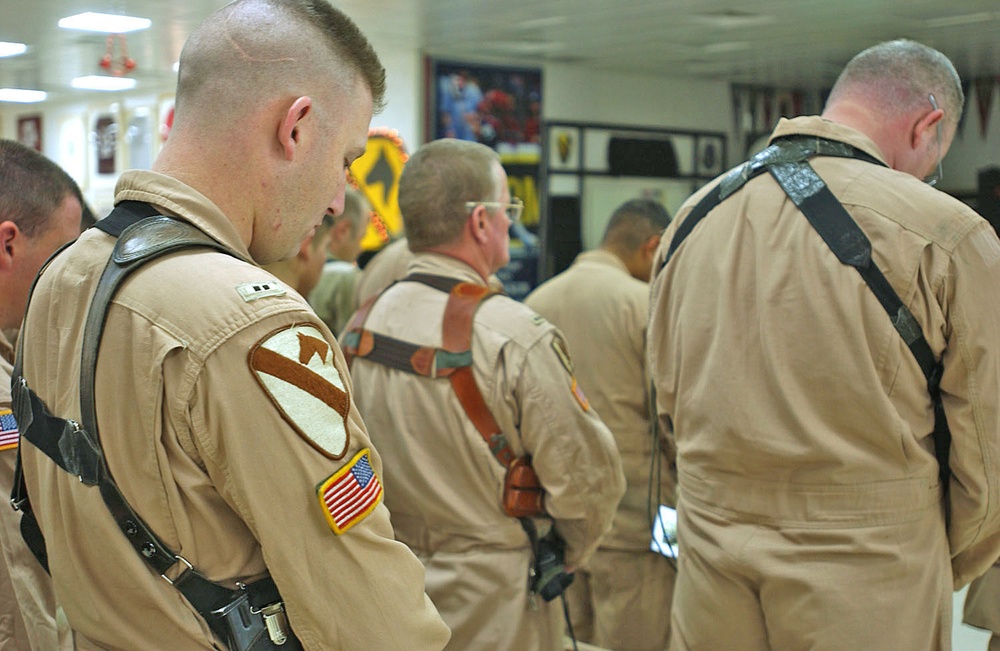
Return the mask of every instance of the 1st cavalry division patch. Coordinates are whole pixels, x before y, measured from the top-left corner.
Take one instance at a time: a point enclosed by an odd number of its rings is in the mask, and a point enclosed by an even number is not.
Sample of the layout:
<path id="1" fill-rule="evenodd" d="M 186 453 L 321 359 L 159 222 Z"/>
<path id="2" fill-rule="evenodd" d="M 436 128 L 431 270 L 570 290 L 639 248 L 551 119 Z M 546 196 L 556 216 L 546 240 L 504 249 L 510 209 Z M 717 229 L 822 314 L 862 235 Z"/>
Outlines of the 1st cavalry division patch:
<path id="1" fill-rule="evenodd" d="M 349 441 L 347 418 L 350 402 L 345 385 L 334 363 L 335 355 L 321 333 L 311 324 L 297 324 L 272 332 L 249 351 L 249 364 L 259 383 L 291 426 L 315 448 L 331 459 L 341 459 L 347 452 Z"/>
<path id="2" fill-rule="evenodd" d="M 351 461 L 323 482 L 317 488 L 317 494 L 325 516 L 336 534 L 340 535 L 362 520 L 377 507 L 381 500 L 383 492 L 380 481 L 371 464 L 369 449 L 365 448 L 355 455 Z"/>

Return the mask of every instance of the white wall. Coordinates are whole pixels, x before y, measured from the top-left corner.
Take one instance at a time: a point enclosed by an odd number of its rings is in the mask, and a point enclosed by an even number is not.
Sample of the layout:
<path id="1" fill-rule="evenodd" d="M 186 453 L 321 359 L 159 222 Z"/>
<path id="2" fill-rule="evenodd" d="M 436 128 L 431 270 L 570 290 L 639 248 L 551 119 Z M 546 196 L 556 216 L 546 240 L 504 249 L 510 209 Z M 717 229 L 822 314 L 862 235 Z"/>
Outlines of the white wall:
<path id="1" fill-rule="evenodd" d="M 569 64 L 548 64 L 543 66 L 543 115 L 545 119 L 726 132 L 730 166 L 740 162 L 741 150 L 734 138 L 728 83 L 584 68 Z M 151 107 L 159 125 L 159 104 L 172 95 L 174 88 L 167 86 L 134 92 L 91 95 L 80 101 L 36 105 L 0 104 L 0 137 L 15 138 L 18 116 L 42 113 L 44 152 L 65 167 L 78 180 L 95 209 L 108 205 L 115 178 L 95 174 L 90 139 L 95 115 L 113 111 L 124 120 L 138 105 Z M 396 128 L 408 149 L 413 152 L 424 140 L 424 60 L 421 53 L 396 41 L 377 42 L 372 38 L 387 70 L 387 105 L 383 113 L 372 118 L 372 127 Z M 970 92 L 964 133 L 956 139 L 944 163 L 945 174 L 944 189 L 960 192 L 975 191 L 977 171 L 984 166 L 1000 165 L 1000 95 L 993 100 L 987 138 L 980 137 L 980 123 L 974 90 Z M 120 168 L 128 160 L 123 149 L 119 151 Z"/>
<path id="2" fill-rule="evenodd" d="M 985 138 L 981 130 L 984 121 L 980 118 L 978 104 L 979 99 L 975 90 L 970 90 L 967 97 L 963 129 L 957 136 L 943 162 L 944 177 L 941 185 L 943 189 L 958 192 L 975 192 L 978 172 L 982 168 L 992 166 L 1000 167 L 1000 90 L 995 84 L 990 109 L 987 113 Z"/>
<path id="3" fill-rule="evenodd" d="M 595 122 L 616 124 L 730 132 L 732 122 L 728 87 L 727 83 L 674 78 L 666 75 L 658 76 L 589 69 L 578 66 L 550 64 L 543 67 L 543 114 L 546 119 Z"/>

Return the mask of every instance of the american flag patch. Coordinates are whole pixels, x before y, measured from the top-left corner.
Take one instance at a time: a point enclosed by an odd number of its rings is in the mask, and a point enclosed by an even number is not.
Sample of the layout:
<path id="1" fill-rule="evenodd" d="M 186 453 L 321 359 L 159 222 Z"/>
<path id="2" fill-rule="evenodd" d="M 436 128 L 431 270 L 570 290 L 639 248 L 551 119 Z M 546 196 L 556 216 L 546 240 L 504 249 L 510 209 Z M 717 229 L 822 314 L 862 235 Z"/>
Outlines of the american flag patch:
<path id="1" fill-rule="evenodd" d="M 12 410 L 8 408 L 0 409 L 0 451 L 17 448 L 19 440 L 19 434 L 16 421 L 13 415 Z"/>
<path id="2" fill-rule="evenodd" d="M 370 462 L 370 451 L 366 448 L 355 455 L 351 461 L 318 486 L 317 492 L 321 506 L 328 521 L 336 534 L 340 535 L 362 520 L 379 505 L 383 493 L 381 484 Z"/>

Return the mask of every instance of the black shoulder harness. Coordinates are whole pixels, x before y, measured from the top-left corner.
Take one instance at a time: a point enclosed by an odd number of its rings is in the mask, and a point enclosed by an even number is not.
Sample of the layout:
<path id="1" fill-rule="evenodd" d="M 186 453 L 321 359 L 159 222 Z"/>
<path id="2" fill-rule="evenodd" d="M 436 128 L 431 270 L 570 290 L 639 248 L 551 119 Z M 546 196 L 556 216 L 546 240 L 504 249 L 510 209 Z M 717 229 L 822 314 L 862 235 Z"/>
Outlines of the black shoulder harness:
<path id="1" fill-rule="evenodd" d="M 169 253 L 185 248 L 209 247 L 231 255 L 225 247 L 191 224 L 159 214 L 149 203 L 126 201 L 118 204 L 112 213 L 95 226 L 118 239 L 101 277 L 90 307 L 84 329 L 80 383 L 81 422 L 55 417 L 22 377 L 23 346 L 18 347 L 12 382 L 14 409 L 22 440 L 29 441 L 65 471 L 77 476 L 84 485 L 97 487 L 115 522 L 141 558 L 158 574 L 177 588 L 223 640 L 230 640 L 232 632 L 222 627 L 219 610 L 245 594 L 255 612 L 280 600 L 277 588 L 270 576 L 235 590 L 209 580 L 181 556 L 171 551 L 130 506 L 110 473 L 100 441 L 96 415 L 95 388 L 96 364 L 104 325 L 112 297 L 126 277 L 144 264 Z M 35 556 L 48 572 L 48 561 L 44 538 L 32 509 L 21 471 L 19 447 L 11 504 L 22 513 L 21 525 L 22 535 Z M 176 565 L 182 569 L 175 580 L 168 579 L 167 572 Z"/>
<path id="2" fill-rule="evenodd" d="M 894 326 L 912 353 L 926 378 L 935 413 L 934 441 L 940 476 L 945 490 L 948 484 L 951 435 L 941 403 L 939 385 L 942 370 L 923 334 L 920 325 L 892 287 L 872 258 L 871 242 L 808 162 L 813 156 L 832 156 L 862 160 L 872 164 L 885 166 L 881 161 L 848 144 L 816 137 L 793 136 L 777 139 L 772 145 L 730 172 L 697 203 L 676 231 L 661 267 L 667 264 L 685 239 L 709 212 L 759 174 L 769 172 L 842 263 L 855 268 L 888 314 Z"/>

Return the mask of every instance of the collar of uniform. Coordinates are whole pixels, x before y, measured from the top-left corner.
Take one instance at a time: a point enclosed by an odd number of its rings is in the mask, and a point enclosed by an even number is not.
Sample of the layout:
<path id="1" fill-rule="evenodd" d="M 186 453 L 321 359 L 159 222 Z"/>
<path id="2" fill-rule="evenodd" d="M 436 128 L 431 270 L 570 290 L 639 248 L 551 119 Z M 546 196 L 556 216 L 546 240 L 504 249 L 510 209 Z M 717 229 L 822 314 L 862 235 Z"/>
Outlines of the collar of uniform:
<path id="1" fill-rule="evenodd" d="M 17 330 L 10 330 L 6 331 L 0 330 L 0 358 L 13 365 L 15 359 L 13 342 L 16 341 Z"/>
<path id="2" fill-rule="evenodd" d="M 593 250 L 585 251 L 579 254 L 574 261 L 574 265 L 581 263 L 593 263 L 616 268 L 624 273 L 629 274 L 628 269 L 623 260 L 613 253 L 609 251 L 601 249 L 595 249 Z"/>
<path id="3" fill-rule="evenodd" d="M 424 253 L 417 253 L 407 268 L 407 275 L 415 273 L 424 273 L 458 279 L 465 282 L 486 286 L 487 284 L 473 268 L 464 262 L 452 257 L 437 253 L 422 252 Z"/>
<path id="4" fill-rule="evenodd" d="M 176 179 L 156 172 L 141 170 L 133 170 L 122 173 L 115 189 L 115 204 L 127 200 L 148 202 L 165 214 L 182 218 L 194 225 L 246 261 L 254 263 L 247 248 L 232 222 L 227 217 L 213 202 L 196 190 Z"/>
<path id="5" fill-rule="evenodd" d="M 770 142 L 779 137 L 791 135 L 806 135 L 815 136 L 848 144 L 867 153 L 885 164 L 885 159 L 882 153 L 871 139 L 859 132 L 851 128 L 818 116 L 803 116 L 790 119 L 781 118 L 771 136 Z"/>

